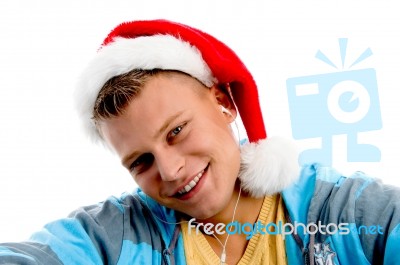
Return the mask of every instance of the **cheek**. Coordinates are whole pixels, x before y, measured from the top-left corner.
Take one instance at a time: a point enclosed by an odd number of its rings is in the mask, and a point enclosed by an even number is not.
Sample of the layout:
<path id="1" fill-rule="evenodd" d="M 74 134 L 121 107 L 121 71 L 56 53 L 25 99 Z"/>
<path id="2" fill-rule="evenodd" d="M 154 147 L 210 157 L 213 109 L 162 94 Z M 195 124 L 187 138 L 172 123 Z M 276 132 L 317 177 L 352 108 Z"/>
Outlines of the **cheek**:
<path id="1" fill-rule="evenodd" d="M 240 163 L 240 153 L 237 141 L 233 135 L 230 128 L 223 123 L 222 126 L 202 126 L 200 130 L 193 131 L 188 138 L 188 144 L 184 147 L 187 154 L 204 156 L 218 162 L 216 166 L 224 167 L 224 170 L 238 174 Z"/>
<path id="2" fill-rule="evenodd" d="M 154 167 L 150 169 L 150 171 L 140 174 L 137 176 L 133 176 L 133 179 L 143 192 L 150 196 L 150 197 L 155 198 L 159 197 L 159 193 L 160 185 L 159 181 L 156 179 L 160 179 L 158 177 L 157 171 Z"/>
<path id="3" fill-rule="evenodd" d="M 202 119 L 196 125 L 196 127 L 191 134 L 195 135 L 195 139 L 196 138 L 206 145 L 211 145 L 211 147 L 218 145 L 228 145 L 228 146 L 232 143 L 232 139 L 234 144 L 237 145 L 237 141 L 235 140 L 231 129 L 228 123 L 221 117 L 219 113 L 215 112 L 217 113 L 212 113 Z"/>

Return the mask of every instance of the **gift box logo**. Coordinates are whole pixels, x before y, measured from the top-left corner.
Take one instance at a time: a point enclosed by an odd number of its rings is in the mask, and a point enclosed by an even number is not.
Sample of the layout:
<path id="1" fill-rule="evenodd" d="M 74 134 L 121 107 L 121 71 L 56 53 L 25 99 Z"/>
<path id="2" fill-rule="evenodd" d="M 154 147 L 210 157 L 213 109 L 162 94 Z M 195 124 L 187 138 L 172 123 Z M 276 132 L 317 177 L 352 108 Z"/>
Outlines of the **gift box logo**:
<path id="1" fill-rule="evenodd" d="M 345 63 L 347 43 L 347 39 L 339 39 L 342 67 L 342 71 L 331 73 L 290 78 L 287 81 L 287 88 L 292 130 L 292 134 L 295 139 L 321 138 L 322 145 L 320 149 L 311 149 L 303 151 L 298 159 L 301 164 L 317 161 L 326 165 L 332 165 L 332 136 L 345 134 L 347 138 L 347 162 L 378 162 L 381 158 L 380 149 L 373 145 L 358 143 L 357 133 L 382 129 L 382 122 L 380 110 L 376 71 L 372 69 L 349 70 L 350 68 L 372 55 L 372 51 L 368 47 L 350 66 L 347 70 L 343 70 Z M 339 68 L 330 61 L 324 53 L 318 51 L 315 57 L 336 68 Z"/>

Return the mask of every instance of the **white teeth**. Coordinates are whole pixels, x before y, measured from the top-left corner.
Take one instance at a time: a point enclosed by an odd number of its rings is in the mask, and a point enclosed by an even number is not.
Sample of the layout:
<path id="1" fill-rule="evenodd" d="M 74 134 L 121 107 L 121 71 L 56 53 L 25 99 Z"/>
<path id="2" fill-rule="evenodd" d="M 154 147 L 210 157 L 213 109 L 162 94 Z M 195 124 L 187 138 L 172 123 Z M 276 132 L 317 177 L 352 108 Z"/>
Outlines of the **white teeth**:
<path id="1" fill-rule="evenodd" d="M 197 184 L 201 178 L 204 172 L 204 170 L 201 172 L 191 181 L 182 189 L 178 192 L 178 193 L 182 195 L 183 194 L 188 192 L 197 185 Z"/>
<path id="2" fill-rule="evenodd" d="M 192 188 L 197 184 L 193 179 L 188 185 Z"/>

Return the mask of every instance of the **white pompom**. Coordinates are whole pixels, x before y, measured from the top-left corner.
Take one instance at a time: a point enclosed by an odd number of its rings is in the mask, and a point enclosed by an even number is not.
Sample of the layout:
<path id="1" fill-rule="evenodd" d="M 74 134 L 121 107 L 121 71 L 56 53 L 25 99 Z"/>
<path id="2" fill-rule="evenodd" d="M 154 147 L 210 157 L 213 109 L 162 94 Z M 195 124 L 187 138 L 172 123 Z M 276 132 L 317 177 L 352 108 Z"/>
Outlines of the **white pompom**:
<path id="1" fill-rule="evenodd" d="M 285 188 L 292 184 L 299 176 L 298 153 L 293 142 L 278 137 L 274 137 L 270 139 L 261 140 L 256 143 L 250 143 L 246 144 L 241 147 L 241 167 L 239 177 L 243 190 L 249 192 L 250 195 L 254 197 L 261 197 L 274 194 L 280 192 Z"/>

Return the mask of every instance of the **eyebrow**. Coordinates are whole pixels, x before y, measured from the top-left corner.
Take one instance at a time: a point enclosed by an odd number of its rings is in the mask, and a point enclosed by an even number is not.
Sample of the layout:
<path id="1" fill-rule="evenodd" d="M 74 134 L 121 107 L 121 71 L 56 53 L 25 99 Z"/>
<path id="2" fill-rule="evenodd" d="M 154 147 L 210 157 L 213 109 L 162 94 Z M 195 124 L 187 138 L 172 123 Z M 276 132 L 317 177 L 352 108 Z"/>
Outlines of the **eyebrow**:
<path id="1" fill-rule="evenodd" d="M 172 122 L 182 115 L 183 111 L 181 111 L 173 115 L 166 119 L 162 126 L 160 128 L 155 134 L 153 137 L 153 139 L 155 139 L 159 138 L 162 133 L 169 127 Z"/>
<path id="2" fill-rule="evenodd" d="M 169 127 L 171 123 L 179 117 L 181 116 L 184 111 L 181 111 L 167 118 L 160 128 L 155 134 L 153 137 L 153 139 L 155 139 L 159 138 L 162 133 Z M 140 153 L 137 151 L 135 151 L 130 154 L 126 156 L 122 159 L 122 165 L 123 165 L 128 168 L 130 166 L 126 163 L 130 160 L 134 157 L 135 157 Z"/>

